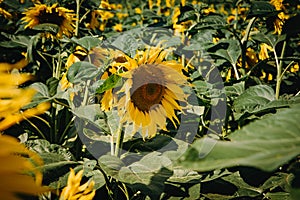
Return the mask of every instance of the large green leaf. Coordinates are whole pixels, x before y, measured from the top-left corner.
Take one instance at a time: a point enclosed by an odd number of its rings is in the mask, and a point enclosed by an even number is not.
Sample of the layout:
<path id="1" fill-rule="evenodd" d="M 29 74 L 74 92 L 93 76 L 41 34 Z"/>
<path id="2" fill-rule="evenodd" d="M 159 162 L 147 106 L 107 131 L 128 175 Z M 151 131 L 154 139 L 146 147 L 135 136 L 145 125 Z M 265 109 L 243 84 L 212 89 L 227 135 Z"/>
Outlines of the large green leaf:
<path id="1" fill-rule="evenodd" d="M 67 73 L 67 79 L 72 83 L 79 83 L 84 80 L 89 80 L 93 78 L 99 74 L 100 72 L 96 67 L 88 62 L 83 61 L 81 62 L 77 62 L 73 64 L 72 64 Z"/>
<path id="2" fill-rule="evenodd" d="M 95 37 L 90 36 L 86 36 L 79 39 L 73 38 L 72 39 L 74 42 L 88 50 L 91 50 L 92 48 L 97 46 L 100 45 L 101 41 L 100 39 Z"/>
<path id="3" fill-rule="evenodd" d="M 246 114 L 243 116 L 249 116 L 249 114 L 255 114 L 263 112 L 272 109 L 287 107 L 291 104 L 295 103 L 294 102 L 283 99 L 276 100 L 274 90 L 270 87 L 266 85 L 257 85 L 249 88 L 239 96 L 235 99 L 233 106 L 234 110 L 235 110 L 238 115 L 237 116 L 234 116 L 238 119 L 239 114 Z"/>
<path id="4" fill-rule="evenodd" d="M 265 43 L 271 46 L 271 47 L 275 48 L 276 45 L 281 41 L 285 40 L 286 36 L 287 35 L 275 35 L 271 33 L 265 34 L 258 32 L 258 33 L 250 37 L 253 39 L 257 41 Z"/>
<path id="5" fill-rule="evenodd" d="M 250 13 L 249 11 L 248 17 L 264 17 L 272 15 L 277 15 L 276 11 L 273 5 L 271 4 L 267 1 L 252 1 L 251 4 Z"/>
<path id="6" fill-rule="evenodd" d="M 133 163 L 126 167 L 121 168 L 119 174 L 119 180 L 127 183 L 133 188 L 142 191 L 153 199 L 157 199 L 164 190 L 164 184 L 167 179 L 172 175 L 172 171 L 167 168 L 172 162 L 166 157 L 160 156 L 158 152 L 152 152 L 145 156 L 139 161 Z"/>
<path id="7" fill-rule="evenodd" d="M 237 62 L 239 57 L 241 54 L 241 48 L 237 40 L 228 40 L 225 42 L 222 41 L 222 43 L 228 44 L 228 45 L 227 49 L 219 49 L 214 53 L 210 53 L 213 55 L 221 57 L 225 59 L 230 62 L 233 66 L 235 66 Z"/>
<path id="8" fill-rule="evenodd" d="M 284 109 L 275 114 L 266 116 L 263 118 L 243 127 L 243 128 L 233 133 L 229 136 L 230 141 L 220 141 L 207 137 L 202 138 L 196 141 L 192 146 L 180 159 L 180 164 L 186 167 L 199 171 L 205 171 L 236 166 L 249 166 L 258 168 L 267 171 L 272 171 L 287 162 L 291 159 L 300 154 L 300 126 L 299 122 L 300 112 L 300 105 L 298 104 L 290 108 Z"/>

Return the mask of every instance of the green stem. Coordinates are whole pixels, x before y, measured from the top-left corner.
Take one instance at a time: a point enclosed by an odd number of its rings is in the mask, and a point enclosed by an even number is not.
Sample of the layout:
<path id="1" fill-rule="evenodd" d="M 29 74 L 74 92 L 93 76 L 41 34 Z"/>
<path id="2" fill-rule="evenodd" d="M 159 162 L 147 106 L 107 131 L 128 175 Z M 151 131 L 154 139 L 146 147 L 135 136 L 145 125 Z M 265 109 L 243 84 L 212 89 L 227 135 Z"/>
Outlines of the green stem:
<path id="1" fill-rule="evenodd" d="M 245 69 L 246 61 L 247 42 L 250 35 L 250 32 L 253 25 L 256 19 L 256 17 L 252 17 L 254 18 L 251 18 L 249 22 L 245 31 L 247 32 L 245 34 L 241 41 L 241 46 L 242 54 L 241 52 L 242 62 L 242 69 Z"/>
<path id="2" fill-rule="evenodd" d="M 281 59 L 279 63 L 278 57 L 274 46 L 274 54 L 276 63 L 277 71 L 276 81 L 275 98 L 277 99 L 279 98 L 281 82 L 282 80 L 282 69 L 283 61 L 282 59 L 284 56 L 285 51 L 286 47 L 286 41 L 284 41 L 281 53 Z"/>
<path id="3" fill-rule="evenodd" d="M 75 32 L 75 36 L 78 36 L 79 28 L 79 24 L 80 16 L 79 18 L 80 5 L 80 3 L 81 5 L 80 0 L 76 0 L 76 23 Z"/>
<path id="4" fill-rule="evenodd" d="M 235 63 L 232 63 L 235 75 L 238 81 L 240 78 L 240 76 L 239 76 L 237 68 Z"/>
<path id="5" fill-rule="evenodd" d="M 88 80 L 86 83 L 84 96 L 83 100 L 81 104 L 81 106 L 83 106 L 87 105 L 88 97 L 89 91 L 88 93 L 88 88 L 90 84 L 91 80 Z"/>
<path id="6" fill-rule="evenodd" d="M 122 130 L 122 124 L 120 123 L 119 127 L 118 127 L 116 135 L 117 135 L 116 145 L 115 150 L 115 156 L 119 157 L 120 153 L 120 150 L 122 147 L 124 135 L 124 132 Z"/>

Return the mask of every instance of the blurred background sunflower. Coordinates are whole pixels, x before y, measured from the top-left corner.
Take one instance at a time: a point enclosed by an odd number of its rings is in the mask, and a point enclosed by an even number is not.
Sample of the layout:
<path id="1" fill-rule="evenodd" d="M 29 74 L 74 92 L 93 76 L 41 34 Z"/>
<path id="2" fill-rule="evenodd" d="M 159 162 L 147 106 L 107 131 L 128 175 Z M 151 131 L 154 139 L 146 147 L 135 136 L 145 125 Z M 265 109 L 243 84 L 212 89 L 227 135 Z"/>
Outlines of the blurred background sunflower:
<path id="1" fill-rule="evenodd" d="M 75 28 L 74 21 L 76 20 L 75 16 L 74 11 L 63 7 L 59 7 L 57 3 L 50 6 L 43 4 L 37 4 L 33 7 L 28 8 L 23 14 L 25 15 L 22 19 L 23 21 L 28 23 L 25 26 L 25 28 L 33 28 L 38 25 L 45 24 L 54 24 L 58 26 L 59 28 L 57 35 L 57 37 L 61 38 L 63 34 L 69 37 L 73 34 Z"/>

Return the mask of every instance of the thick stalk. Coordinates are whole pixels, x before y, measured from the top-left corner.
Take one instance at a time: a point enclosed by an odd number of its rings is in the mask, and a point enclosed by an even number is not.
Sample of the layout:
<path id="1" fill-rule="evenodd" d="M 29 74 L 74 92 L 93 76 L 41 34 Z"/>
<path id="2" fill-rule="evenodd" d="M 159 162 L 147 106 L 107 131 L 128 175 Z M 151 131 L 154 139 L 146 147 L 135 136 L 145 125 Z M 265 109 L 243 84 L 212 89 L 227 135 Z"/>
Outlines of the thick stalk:
<path id="1" fill-rule="evenodd" d="M 286 41 L 284 41 L 280 57 L 281 58 L 280 62 L 279 62 L 276 52 L 275 47 L 274 50 L 274 54 L 276 63 L 277 71 L 276 81 L 275 98 L 277 99 L 279 98 L 281 82 L 282 80 L 282 69 L 283 61 L 282 59 L 284 56 L 286 45 Z"/>
<path id="2" fill-rule="evenodd" d="M 79 28 L 79 24 L 80 16 L 79 18 L 80 5 L 80 3 L 81 5 L 80 0 L 76 0 L 76 17 L 75 32 L 75 36 L 78 36 Z"/>
<path id="3" fill-rule="evenodd" d="M 120 153 L 120 150 L 122 147 L 124 135 L 124 131 L 123 133 L 122 128 L 121 122 L 117 130 L 116 134 L 117 136 L 115 150 L 115 156 L 119 157 Z"/>

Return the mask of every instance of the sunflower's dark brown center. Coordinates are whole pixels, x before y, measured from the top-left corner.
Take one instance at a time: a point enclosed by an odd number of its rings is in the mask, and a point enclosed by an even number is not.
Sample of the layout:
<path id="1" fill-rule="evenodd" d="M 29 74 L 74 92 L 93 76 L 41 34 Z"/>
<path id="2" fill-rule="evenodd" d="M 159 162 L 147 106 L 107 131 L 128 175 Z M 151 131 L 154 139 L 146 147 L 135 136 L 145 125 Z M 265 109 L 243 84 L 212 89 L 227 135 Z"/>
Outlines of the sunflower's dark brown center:
<path id="1" fill-rule="evenodd" d="M 131 96 L 131 100 L 135 107 L 144 112 L 149 112 L 152 106 L 156 106 L 155 105 L 160 103 L 162 99 L 165 92 L 165 87 L 159 84 L 153 83 L 149 83 L 143 85 L 137 89 L 135 90 Z"/>
<path id="2" fill-rule="evenodd" d="M 62 25 L 64 18 L 64 17 L 59 15 L 59 13 L 54 9 L 56 8 L 52 8 L 51 14 L 50 12 L 46 12 L 46 10 L 44 10 L 40 11 L 38 18 L 39 18 L 39 24 L 48 23 L 55 24 L 59 26 Z"/>

